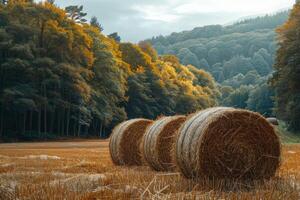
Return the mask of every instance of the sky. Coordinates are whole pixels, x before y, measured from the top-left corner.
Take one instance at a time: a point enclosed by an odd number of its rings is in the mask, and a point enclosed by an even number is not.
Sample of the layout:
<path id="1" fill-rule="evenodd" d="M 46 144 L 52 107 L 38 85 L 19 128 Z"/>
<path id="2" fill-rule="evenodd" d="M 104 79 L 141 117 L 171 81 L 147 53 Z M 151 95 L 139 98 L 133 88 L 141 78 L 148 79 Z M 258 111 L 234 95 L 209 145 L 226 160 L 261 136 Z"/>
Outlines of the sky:
<path id="1" fill-rule="evenodd" d="M 173 32 L 178 32 L 206 25 L 216 24 L 227 25 L 245 17 L 262 15 L 288 9 L 294 4 L 295 0 L 55 0 L 57 6 L 64 7 L 70 5 L 84 5 L 84 11 L 88 13 L 88 17 L 96 16 L 104 29 L 104 33 L 107 34 L 114 32 L 118 32 L 123 41 L 137 42 L 154 36 L 163 35 L 167 35 Z"/>

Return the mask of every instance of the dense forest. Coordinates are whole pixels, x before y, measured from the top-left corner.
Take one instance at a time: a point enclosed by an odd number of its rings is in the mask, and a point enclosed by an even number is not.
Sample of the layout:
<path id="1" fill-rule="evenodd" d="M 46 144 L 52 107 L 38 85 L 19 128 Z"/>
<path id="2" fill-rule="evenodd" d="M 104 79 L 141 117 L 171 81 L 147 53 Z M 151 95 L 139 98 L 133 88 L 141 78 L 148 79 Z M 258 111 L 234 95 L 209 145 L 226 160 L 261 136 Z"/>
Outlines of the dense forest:
<path id="1" fill-rule="evenodd" d="M 88 22 L 82 6 L 72 5 L 63 9 L 56 6 L 53 0 L 39 3 L 27 0 L 11 0 L 9 1 L 1 1 L 0 9 L 0 138 L 15 138 L 24 139 L 74 136 L 78 137 L 91 136 L 107 137 L 111 129 L 115 124 L 128 118 L 144 117 L 154 119 L 160 115 L 185 114 L 216 105 L 220 95 L 218 87 L 210 74 L 191 65 L 182 65 L 176 57 L 171 55 L 161 56 L 146 42 L 141 42 L 137 45 L 129 43 L 121 43 L 117 33 L 113 33 L 107 36 L 102 34 L 103 28 L 95 16 Z"/>
<path id="2" fill-rule="evenodd" d="M 271 80 L 271 84 L 275 89 L 275 112 L 280 118 L 288 123 L 288 128 L 293 131 L 298 132 L 300 131 L 300 36 L 300 1 L 297 1 L 297 3 L 294 7 L 287 22 L 277 30 L 278 36 L 278 40 L 279 48 L 276 54 L 276 58 L 274 66 L 275 72 Z"/>
<path id="3" fill-rule="evenodd" d="M 229 26 L 214 25 L 196 28 L 191 31 L 186 31 L 179 33 L 174 33 L 168 36 L 163 36 L 155 37 L 147 41 L 152 44 L 159 54 L 172 54 L 178 56 L 181 62 L 186 65 L 190 64 L 195 66 L 199 69 L 203 69 L 211 73 L 218 83 L 222 95 L 220 99 L 220 104 L 226 106 L 230 106 L 250 109 L 261 113 L 266 116 L 274 116 L 274 89 L 270 87 L 268 81 L 272 75 L 275 56 L 277 47 L 276 34 L 275 29 L 281 25 L 288 19 L 289 11 L 285 11 L 272 15 L 268 15 L 242 21 Z"/>
<path id="4" fill-rule="evenodd" d="M 274 115 L 285 122 L 290 130 L 300 131 L 300 87 L 299 83 L 300 49 L 299 29 L 300 25 L 300 4 L 296 5 L 291 12 L 287 11 L 268 16 L 245 20 L 229 26 L 212 25 L 174 34 L 165 37 L 161 36 L 135 44 L 122 42 L 117 32 L 104 36 L 102 24 L 94 16 L 88 21 L 83 6 L 73 5 L 63 8 L 56 7 L 54 0 L 39 2 L 28 0 L 0 1 L 0 138 L 4 140 L 11 139 L 33 139 L 65 137 L 85 137 L 90 136 L 107 137 L 115 124 L 127 119 L 143 117 L 153 119 L 163 115 L 187 114 L 202 109 L 218 105 L 230 106 L 248 109 L 259 112 L 267 117 Z"/>

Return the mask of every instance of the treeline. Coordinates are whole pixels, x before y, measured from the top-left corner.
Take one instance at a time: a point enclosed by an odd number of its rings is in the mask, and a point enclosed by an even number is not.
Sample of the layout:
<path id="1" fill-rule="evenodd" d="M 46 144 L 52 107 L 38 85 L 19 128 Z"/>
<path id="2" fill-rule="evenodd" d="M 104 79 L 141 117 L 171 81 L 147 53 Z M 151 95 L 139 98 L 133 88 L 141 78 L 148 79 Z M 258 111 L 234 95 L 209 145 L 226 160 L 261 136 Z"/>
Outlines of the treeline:
<path id="1" fill-rule="evenodd" d="M 300 1 L 297 1 L 291 13 L 288 21 L 284 25 L 277 29 L 278 37 L 279 48 L 276 54 L 276 58 L 274 68 L 275 68 L 275 72 L 271 80 L 271 84 L 275 89 L 275 111 L 278 115 L 279 118 L 287 122 L 288 128 L 293 131 L 300 133 L 300 36 Z"/>
<path id="2" fill-rule="evenodd" d="M 178 56 L 183 64 L 192 64 L 200 69 L 204 69 L 212 74 L 217 81 L 221 92 L 220 104 L 223 105 L 249 109 L 257 111 L 266 116 L 275 116 L 285 122 L 287 128 L 295 132 L 300 132 L 300 81 L 299 77 L 300 73 L 300 58 L 299 54 L 300 50 L 300 41 L 299 37 L 300 23 L 300 2 L 297 2 L 292 11 L 281 12 L 274 15 L 245 20 L 230 26 L 209 26 L 197 28 L 191 31 L 186 31 L 179 33 L 174 33 L 165 37 L 161 36 L 153 38 L 147 41 L 151 42 L 160 54 L 173 54 Z"/>
<path id="3" fill-rule="evenodd" d="M 273 88 L 269 85 L 268 81 L 273 72 L 274 59 L 276 55 L 277 45 L 275 29 L 282 24 L 288 19 L 289 11 L 285 11 L 273 15 L 269 15 L 245 20 L 229 26 L 223 26 L 217 25 L 201 27 L 179 33 L 174 33 L 166 37 L 161 36 L 146 40 L 151 43 L 160 54 L 172 54 L 177 56 L 184 65 L 191 64 L 195 66 L 199 69 L 203 69 L 211 73 L 218 83 L 222 95 L 219 101 L 221 105 L 250 109 L 261 113 L 266 116 L 274 116 L 274 98 L 275 92 Z"/>
<path id="4" fill-rule="evenodd" d="M 158 56 L 155 50 L 147 42 L 142 42 L 137 45 L 129 43 L 120 43 L 120 38 L 116 33 L 106 36 L 100 32 L 104 29 L 95 17 L 88 23 L 82 6 L 70 6 L 64 9 L 59 8 L 51 1 L 36 3 L 32 1 L 18 0 L 1 1 L 0 10 L 0 137 L 21 138 L 28 135 L 36 135 L 41 138 L 53 134 L 60 136 L 97 136 L 106 137 L 115 124 L 128 118 L 144 117 L 153 119 L 160 115 L 169 115 L 190 113 L 196 110 L 216 105 L 220 94 L 218 89 L 211 75 L 190 65 L 186 66 L 180 64 L 179 60 L 174 55 Z"/>

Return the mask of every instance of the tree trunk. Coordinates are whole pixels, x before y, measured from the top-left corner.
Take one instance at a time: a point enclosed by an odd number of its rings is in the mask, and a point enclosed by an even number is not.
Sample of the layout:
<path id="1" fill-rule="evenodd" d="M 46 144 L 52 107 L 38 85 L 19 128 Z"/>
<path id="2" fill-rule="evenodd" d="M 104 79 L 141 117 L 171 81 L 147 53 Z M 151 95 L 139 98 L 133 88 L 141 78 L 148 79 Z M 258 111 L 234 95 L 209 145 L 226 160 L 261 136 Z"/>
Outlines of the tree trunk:
<path id="1" fill-rule="evenodd" d="M 50 133 L 51 133 L 55 132 L 53 131 L 55 119 L 55 114 L 56 108 L 54 108 L 54 112 L 51 112 L 51 116 L 50 129 Z"/>
<path id="2" fill-rule="evenodd" d="M 73 135 L 75 138 L 76 134 L 76 121 L 74 119 L 73 122 L 74 120 L 73 125 Z"/>
<path id="3" fill-rule="evenodd" d="M 41 106 L 39 107 L 38 116 L 38 131 L 40 137 L 41 135 Z"/>
<path id="4" fill-rule="evenodd" d="M 31 109 L 30 113 L 29 126 L 29 130 L 32 131 L 32 120 L 33 116 L 33 112 Z"/>
<path id="5" fill-rule="evenodd" d="M 39 44 L 42 49 L 44 45 L 44 37 L 45 23 L 46 22 L 42 21 L 40 33 L 40 39 L 39 43 L 41 44 Z"/>
<path id="6" fill-rule="evenodd" d="M 22 134 L 25 135 L 26 129 L 26 117 L 27 113 L 25 112 L 24 111 L 23 124 Z"/>
<path id="7" fill-rule="evenodd" d="M 46 135 L 47 131 L 47 102 L 45 102 L 44 106 L 44 132 Z M 46 85 L 44 85 L 44 95 L 45 101 L 47 100 L 46 89 Z"/>
<path id="8" fill-rule="evenodd" d="M 79 110 L 78 123 L 78 129 L 77 136 L 79 137 L 80 136 L 81 128 L 81 121 L 80 123 L 81 119 L 81 114 Z"/>
<path id="9" fill-rule="evenodd" d="M 60 133 L 61 129 L 61 116 L 59 110 L 57 113 L 58 118 L 57 123 L 57 132 L 60 136 L 61 135 L 61 131 Z"/>
<path id="10" fill-rule="evenodd" d="M 63 137 L 65 134 L 65 108 L 63 108 L 62 111 L 62 125 L 61 130 Z"/>
<path id="11" fill-rule="evenodd" d="M 100 138 L 102 138 L 103 126 L 103 124 L 101 120 L 100 122 Z"/>
<path id="12" fill-rule="evenodd" d="M 81 124 L 79 122 L 78 127 L 77 137 L 80 137 L 81 129 Z"/>
<path id="13" fill-rule="evenodd" d="M 70 117 L 70 106 L 68 106 L 67 116 L 67 120 L 66 131 L 67 136 L 69 136 L 69 131 Z"/>
<path id="14" fill-rule="evenodd" d="M 4 124 L 4 106 L 2 103 L 1 110 L 1 114 L 0 119 L 1 117 L 0 130 L 0 136 L 4 136 L 3 135 L 4 126 L 3 128 Z"/>

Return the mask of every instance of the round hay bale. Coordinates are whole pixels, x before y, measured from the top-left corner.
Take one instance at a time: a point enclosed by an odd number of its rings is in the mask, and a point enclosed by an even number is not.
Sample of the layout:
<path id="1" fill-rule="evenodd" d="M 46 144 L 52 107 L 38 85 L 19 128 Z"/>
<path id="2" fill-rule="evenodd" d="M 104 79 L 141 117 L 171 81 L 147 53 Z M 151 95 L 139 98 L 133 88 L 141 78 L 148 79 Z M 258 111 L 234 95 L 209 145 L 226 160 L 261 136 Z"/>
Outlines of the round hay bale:
<path id="1" fill-rule="evenodd" d="M 143 164 L 144 160 L 142 154 L 142 139 L 148 126 L 153 122 L 152 120 L 142 119 L 135 119 L 126 121 L 116 126 L 112 132 L 109 145 L 110 153 L 113 163 L 117 165 L 127 165 L 131 166 L 134 165 L 138 166 Z"/>
<path id="2" fill-rule="evenodd" d="M 159 171 L 173 171 L 176 167 L 175 156 L 175 144 L 179 129 L 182 124 L 186 118 L 185 116 L 175 116 L 171 117 L 163 117 L 155 122 L 150 126 L 148 128 L 144 137 L 144 146 L 143 150 L 144 156 L 147 162 L 152 169 Z"/>
<path id="3" fill-rule="evenodd" d="M 197 178 L 204 177 L 216 179 L 240 179 L 245 180 L 268 179 L 274 175 L 280 164 L 281 147 L 279 138 L 274 131 L 273 126 L 268 123 L 264 117 L 259 114 L 245 110 L 236 109 L 230 108 L 218 107 L 201 111 L 189 117 L 179 130 L 180 134 L 176 144 L 176 158 L 177 164 L 181 172 L 188 178 Z"/>
<path id="4" fill-rule="evenodd" d="M 267 118 L 267 121 L 273 125 L 276 126 L 280 125 L 279 124 L 279 120 L 278 122 L 277 118 Z"/>

